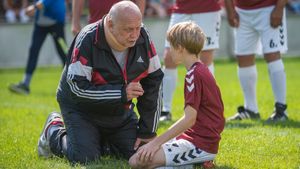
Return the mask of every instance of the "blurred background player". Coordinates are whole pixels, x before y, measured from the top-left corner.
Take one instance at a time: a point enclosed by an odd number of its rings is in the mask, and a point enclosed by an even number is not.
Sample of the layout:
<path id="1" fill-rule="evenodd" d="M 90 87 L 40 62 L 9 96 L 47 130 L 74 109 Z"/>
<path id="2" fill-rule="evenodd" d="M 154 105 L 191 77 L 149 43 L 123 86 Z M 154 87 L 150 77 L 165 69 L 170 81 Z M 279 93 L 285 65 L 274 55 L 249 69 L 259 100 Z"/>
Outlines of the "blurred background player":
<path id="1" fill-rule="evenodd" d="M 7 22 L 10 23 L 16 23 L 19 17 L 20 22 L 22 23 L 26 23 L 29 21 L 29 17 L 25 14 L 25 10 L 28 5 L 28 1 L 26 0 L 4 0 L 3 3 L 3 4 L 5 11 L 5 17 Z"/>
<path id="2" fill-rule="evenodd" d="M 219 3 L 215 0 L 176 0 L 169 24 L 169 28 L 175 24 L 181 22 L 190 20 L 193 21 L 200 26 L 203 30 L 207 38 L 200 57 L 201 61 L 206 65 L 207 65 L 211 73 L 214 74 L 213 55 L 214 50 L 219 47 L 219 34 L 221 18 L 220 10 L 221 8 Z M 175 90 L 177 81 L 177 66 L 173 62 L 171 58 L 170 49 L 170 44 L 166 41 L 165 47 L 164 58 L 164 62 L 165 66 L 164 73 L 165 75 L 163 81 L 163 107 L 160 120 L 162 121 L 167 120 L 171 120 L 171 112 L 172 100 L 173 94 Z"/>
<path id="3" fill-rule="evenodd" d="M 286 103 L 286 76 L 283 63 L 280 52 L 283 52 L 287 50 L 287 38 L 286 25 L 285 6 L 288 0 L 265 0 L 249 1 L 237 0 L 235 5 L 233 0 L 225 0 L 226 7 L 227 11 L 228 21 L 231 26 L 236 28 L 235 47 L 235 51 L 238 63 L 238 74 L 244 97 L 244 106 L 239 106 L 237 114 L 227 120 L 258 119 L 260 118 L 257 104 L 256 93 L 257 71 L 255 63 L 255 55 L 259 39 L 261 40 L 264 58 L 268 65 L 268 70 L 274 96 L 275 96 L 275 109 L 273 113 L 269 118 L 268 121 L 283 121 L 288 119 L 286 111 L 287 106 Z"/>
<path id="4" fill-rule="evenodd" d="M 26 12 L 27 16 L 31 16 L 35 15 L 35 19 L 34 26 L 31 43 L 29 51 L 29 57 L 28 57 L 26 69 L 23 80 L 18 84 L 12 84 L 9 86 L 9 90 L 16 93 L 21 94 L 30 94 L 30 83 L 37 64 L 40 50 L 48 34 L 52 35 L 57 51 L 63 64 L 65 63 L 65 59 L 66 55 L 64 47 L 61 43 L 65 44 L 65 37 L 64 28 L 66 9 L 65 4 L 65 0 L 41 0 L 35 2 L 34 5 L 27 7 Z"/>
<path id="5" fill-rule="evenodd" d="M 113 4 L 114 4 L 120 1 L 121 0 L 89 0 L 89 6 L 88 4 L 89 12 L 89 16 L 88 23 L 92 23 L 97 21 L 103 17 L 104 15 L 108 13 Z M 81 29 L 80 19 L 84 5 L 85 0 L 76 0 L 72 2 L 72 21 L 71 30 L 74 35 L 76 35 Z M 145 6 L 145 0 L 133 0 L 139 8 L 141 10 L 142 14 L 144 14 Z"/>

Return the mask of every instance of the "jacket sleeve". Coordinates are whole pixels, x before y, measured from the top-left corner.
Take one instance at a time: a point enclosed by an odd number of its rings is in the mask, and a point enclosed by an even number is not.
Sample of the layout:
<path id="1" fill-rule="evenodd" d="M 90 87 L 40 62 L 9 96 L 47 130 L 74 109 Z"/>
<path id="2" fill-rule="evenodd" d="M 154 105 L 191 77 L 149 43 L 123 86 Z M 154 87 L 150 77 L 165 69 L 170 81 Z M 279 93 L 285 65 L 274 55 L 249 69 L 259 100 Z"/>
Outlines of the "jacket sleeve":
<path id="1" fill-rule="evenodd" d="M 127 102 L 127 98 L 125 92 L 125 86 L 122 84 L 113 85 L 108 83 L 104 85 L 96 85 L 91 82 L 92 78 L 92 74 L 93 68 L 91 65 L 91 59 L 93 43 L 93 38 L 86 35 L 86 32 L 81 32 L 77 37 L 74 46 L 72 50 L 71 62 L 68 67 L 67 79 L 66 80 L 70 88 L 72 97 L 76 102 L 84 103 L 87 106 L 93 106 L 99 104 L 122 104 Z"/>
<path id="2" fill-rule="evenodd" d="M 144 90 L 144 94 L 138 98 L 137 105 L 137 109 L 140 115 L 138 127 L 138 138 L 150 138 L 156 135 L 158 124 L 162 106 L 161 105 L 162 96 L 161 85 L 162 80 L 163 76 L 163 73 L 161 69 L 160 60 L 151 41 L 149 39 L 148 49 L 149 49 L 148 53 L 150 54 L 150 61 L 148 71 L 148 75 L 140 81 L 141 84 Z"/>

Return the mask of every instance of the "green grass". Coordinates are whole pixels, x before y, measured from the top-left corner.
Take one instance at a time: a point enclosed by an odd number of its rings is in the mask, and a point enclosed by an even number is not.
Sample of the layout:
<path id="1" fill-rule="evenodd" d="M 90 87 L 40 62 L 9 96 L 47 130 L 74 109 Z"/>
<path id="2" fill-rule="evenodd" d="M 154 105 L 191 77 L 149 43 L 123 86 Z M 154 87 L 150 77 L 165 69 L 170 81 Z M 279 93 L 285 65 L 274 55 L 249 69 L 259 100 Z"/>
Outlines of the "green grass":
<path id="1" fill-rule="evenodd" d="M 262 121 L 247 121 L 227 123 L 221 138 L 219 153 L 215 161 L 217 168 L 295 168 L 300 168 L 300 93 L 299 89 L 300 83 L 300 58 L 289 58 L 284 60 L 287 77 L 287 94 L 288 110 L 290 121 L 276 124 L 265 124 L 264 122 L 269 116 L 273 109 L 274 101 L 271 87 L 268 76 L 266 64 L 261 60 L 257 61 L 257 66 L 259 74 L 258 78 L 257 95 Z M 46 159 L 38 158 L 36 148 L 38 138 L 48 113 L 59 109 L 55 96 L 57 86 L 60 76 L 61 68 L 57 67 L 50 67 L 48 68 L 39 68 L 36 73 L 32 81 L 31 92 L 30 96 L 21 96 L 10 93 L 7 89 L 8 83 L 17 82 L 23 77 L 23 69 L 0 70 L 0 168 L 71 168 L 67 160 L 58 158 Z M 218 84 L 221 90 L 225 108 L 225 116 L 228 117 L 234 114 L 237 106 L 243 104 L 243 98 L 239 84 L 236 70 L 237 68 L 236 63 L 225 60 L 220 60 L 215 62 L 215 73 Z M 180 66 L 179 73 L 178 83 L 173 103 L 173 114 L 174 120 L 178 119 L 183 113 L 183 77 L 185 73 L 185 69 Z M 111 158 L 105 158 L 100 161 L 87 166 L 76 165 L 75 168 L 129 168 L 125 161 L 117 161 Z M 159 133 L 165 131 L 174 121 L 160 124 Z"/>

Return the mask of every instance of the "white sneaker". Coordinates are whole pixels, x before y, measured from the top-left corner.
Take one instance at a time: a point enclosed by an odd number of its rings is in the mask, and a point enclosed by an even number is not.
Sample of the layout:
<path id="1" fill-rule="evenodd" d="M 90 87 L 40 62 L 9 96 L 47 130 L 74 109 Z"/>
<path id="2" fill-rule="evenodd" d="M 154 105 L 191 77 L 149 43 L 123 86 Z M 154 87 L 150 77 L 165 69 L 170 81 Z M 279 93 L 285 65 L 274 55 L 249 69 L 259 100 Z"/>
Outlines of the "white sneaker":
<path id="1" fill-rule="evenodd" d="M 43 129 L 43 130 L 40 136 L 38 143 L 38 154 L 40 157 L 44 157 L 48 158 L 52 156 L 53 155 L 50 149 L 50 143 L 49 145 L 50 135 L 51 133 L 48 132 L 50 131 L 49 129 L 54 126 L 64 126 L 64 122 L 63 122 L 61 114 L 56 112 L 52 112 L 48 117 Z"/>

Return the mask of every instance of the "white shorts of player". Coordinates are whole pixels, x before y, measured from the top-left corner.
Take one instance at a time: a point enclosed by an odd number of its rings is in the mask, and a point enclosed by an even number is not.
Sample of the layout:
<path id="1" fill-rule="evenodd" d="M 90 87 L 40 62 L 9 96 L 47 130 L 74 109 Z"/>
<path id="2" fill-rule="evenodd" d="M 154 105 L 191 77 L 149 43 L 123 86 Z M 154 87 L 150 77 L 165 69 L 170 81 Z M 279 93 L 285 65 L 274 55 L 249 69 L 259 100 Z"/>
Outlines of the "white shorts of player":
<path id="1" fill-rule="evenodd" d="M 203 48 L 203 50 L 208 50 L 215 49 L 219 48 L 219 36 L 221 20 L 221 15 L 220 11 L 215 11 L 217 12 L 198 13 L 192 14 L 185 14 L 173 13 L 171 16 L 170 22 L 169 24 L 169 28 L 174 25 L 180 22 L 188 21 L 192 21 L 199 25 L 201 27 L 207 38 L 207 39 Z M 165 45 L 165 47 L 170 47 L 170 43 L 166 40 Z"/>
<path id="2" fill-rule="evenodd" d="M 168 167 L 159 167 L 160 169 L 163 168 L 180 168 L 180 169 L 192 167 L 194 166 L 191 164 L 199 163 L 212 160 L 215 158 L 216 154 L 212 154 L 204 151 L 196 147 L 190 142 L 186 140 L 182 139 L 176 140 L 177 139 L 173 139 L 168 142 L 162 145 L 162 147 L 164 151 L 166 159 L 166 166 Z"/>
<path id="3" fill-rule="evenodd" d="M 275 6 L 268 7 L 250 10 L 246 10 L 238 8 L 236 8 L 239 15 L 240 21 L 240 26 L 235 29 L 235 53 L 238 55 L 247 55 L 251 54 L 260 53 L 259 48 L 262 48 L 262 53 L 271 53 L 281 51 L 279 52 L 283 53 L 287 51 L 287 35 L 286 22 L 285 9 L 283 14 L 282 24 L 276 28 L 272 28 L 270 24 L 270 17 L 271 13 Z"/>

